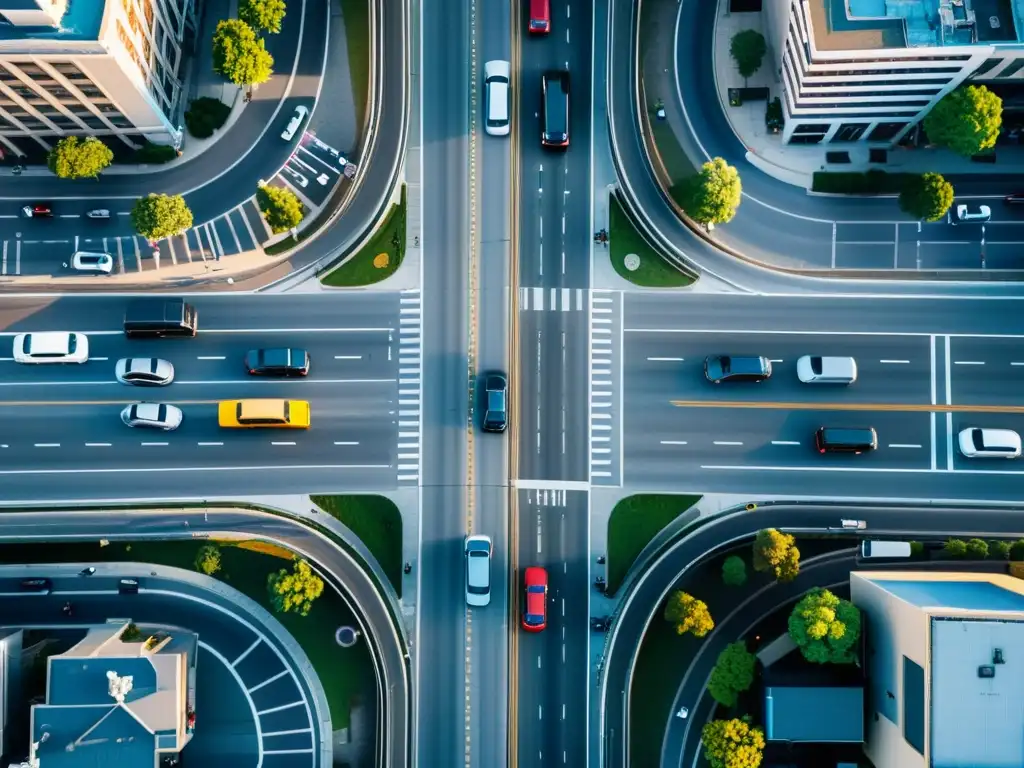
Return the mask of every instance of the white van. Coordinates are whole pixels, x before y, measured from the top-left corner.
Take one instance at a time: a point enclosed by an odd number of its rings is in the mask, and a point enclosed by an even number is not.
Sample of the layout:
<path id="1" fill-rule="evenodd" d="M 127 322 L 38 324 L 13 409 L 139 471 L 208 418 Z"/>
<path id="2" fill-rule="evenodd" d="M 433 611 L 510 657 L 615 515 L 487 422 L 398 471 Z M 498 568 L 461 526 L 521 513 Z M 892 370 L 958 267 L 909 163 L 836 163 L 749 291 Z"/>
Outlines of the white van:
<path id="1" fill-rule="evenodd" d="M 849 385 L 855 382 L 857 377 L 857 368 L 856 361 L 850 357 L 837 357 L 803 356 L 797 360 L 797 372 L 799 380 L 803 383 L 814 384 L 826 384 Z"/>
<path id="2" fill-rule="evenodd" d="M 912 555 L 911 542 L 899 541 L 878 541 L 864 540 L 861 545 L 861 558 L 908 558 Z"/>
<path id="3" fill-rule="evenodd" d="M 511 70 L 509 61 L 494 60 L 484 63 L 484 81 L 486 118 L 485 129 L 489 135 L 502 136 L 508 135 L 510 131 L 511 95 L 510 76 Z"/>

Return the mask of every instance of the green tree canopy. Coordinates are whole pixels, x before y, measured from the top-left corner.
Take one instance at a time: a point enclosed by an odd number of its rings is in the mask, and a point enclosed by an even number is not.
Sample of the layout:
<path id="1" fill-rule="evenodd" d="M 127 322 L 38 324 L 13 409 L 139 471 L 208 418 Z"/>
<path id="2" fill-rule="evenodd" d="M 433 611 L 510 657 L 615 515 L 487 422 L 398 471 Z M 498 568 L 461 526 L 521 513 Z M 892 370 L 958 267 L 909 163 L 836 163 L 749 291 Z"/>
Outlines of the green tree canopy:
<path id="1" fill-rule="evenodd" d="M 322 593 L 324 586 L 323 580 L 315 574 L 307 561 L 298 558 L 294 563 L 292 571 L 282 568 L 278 572 L 269 574 L 267 583 L 270 600 L 276 611 L 284 613 L 295 612 L 302 616 L 308 615 L 313 603 Z"/>
<path id="2" fill-rule="evenodd" d="M 130 217 L 137 233 L 149 240 L 157 240 L 179 234 L 192 227 L 193 217 L 182 196 L 151 193 L 148 196 L 138 199 L 134 205 Z"/>
<path id="3" fill-rule="evenodd" d="M 966 546 L 967 555 L 972 559 L 986 559 L 989 554 L 989 547 L 987 542 L 978 538 L 973 538 L 967 541 Z"/>
<path id="4" fill-rule="evenodd" d="M 1003 560 L 1009 559 L 1011 548 L 1011 543 L 1004 540 L 993 540 L 990 544 L 990 552 L 993 558 Z"/>
<path id="5" fill-rule="evenodd" d="M 925 173 L 913 177 L 905 184 L 899 199 L 901 209 L 914 218 L 934 222 L 944 218 L 954 199 L 954 187 L 938 173 Z"/>
<path id="6" fill-rule="evenodd" d="M 240 0 L 238 11 L 239 18 L 255 30 L 263 30 L 275 34 L 280 32 L 282 22 L 285 16 L 286 8 L 284 0 Z"/>
<path id="7" fill-rule="evenodd" d="M 214 71 L 241 87 L 260 84 L 267 81 L 272 75 L 273 57 L 266 51 L 264 41 L 258 38 L 255 32 L 248 24 L 238 19 L 219 20 L 213 36 L 213 59 Z"/>
<path id="8" fill-rule="evenodd" d="M 966 542 L 960 539 L 950 538 L 945 543 L 943 547 L 944 551 L 951 557 L 956 558 L 964 558 L 967 554 L 967 546 Z"/>
<path id="9" fill-rule="evenodd" d="M 805 659 L 815 663 L 854 663 L 857 658 L 856 646 L 861 632 L 861 617 L 859 609 L 850 602 L 839 598 L 829 591 L 821 588 L 813 588 L 795 606 L 788 620 L 788 633 L 799 648 Z"/>
<path id="10" fill-rule="evenodd" d="M 706 604 L 702 601 L 683 591 L 675 591 L 669 598 L 664 611 L 664 616 L 667 621 L 673 624 L 677 633 L 681 635 L 689 632 L 698 638 L 703 637 L 714 628 L 714 623 Z"/>
<path id="11" fill-rule="evenodd" d="M 956 89 L 941 99 L 924 118 L 924 127 L 929 140 L 936 145 L 944 146 L 965 157 L 973 156 L 994 147 L 1002 126 L 1002 100 L 985 86 L 970 85 Z"/>
<path id="12" fill-rule="evenodd" d="M 304 214 L 304 207 L 298 197 L 290 189 L 268 185 L 258 186 L 256 195 L 258 206 L 271 229 L 275 234 L 287 231 L 300 223 Z"/>
<path id="13" fill-rule="evenodd" d="M 731 586 L 740 586 L 747 582 L 747 567 L 745 561 L 739 556 L 735 555 L 731 555 L 724 560 L 722 568 L 722 577 L 725 584 Z"/>
<path id="14" fill-rule="evenodd" d="M 1010 559 L 1014 561 L 1024 561 L 1024 539 L 1019 539 L 1011 544 L 1010 553 Z"/>
<path id="15" fill-rule="evenodd" d="M 208 543 L 199 548 L 195 561 L 195 566 L 198 571 L 209 576 L 213 575 L 221 569 L 221 552 L 219 546 L 212 543 Z"/>
<path id="16" fill-rule="evenodd" d="M 718 702 L 728 707 L 736 706 L 739 693 L 748 690 L 753 683 L 757 658 L 747 650 L 745 642 L 739 641 L 730 644 L 719 654 L 716 664 L 712 671 L 708 688 L 710 694 Z"/>
<path id="17" fill-rule="evenodd" d="M 95 178 L 113 161 L 113 153 L 109 147 L 96 137 L 67 136 L 58 141 L 48 154 L 48 167 L 57 177 L 70 179 Z"/>
<path id="18" fill-rule="evenodd" d="M 799 562 L 800 554 L 799 550 L 795 545 L 795 538 L 791 535 L 780 532 L 775 529 L 762 529 L 757 533 L 753 548 L 753 565 L 755 570 L 761 572 L 772 572 L 776 579 L 781 582 L 788 582 L 795 578 L 799 571 Z"/>
<path id="19" fill-rule="evenodd" d="M 740 719 L 710 721 L 702 728 L 702 741 L 705 757 L 712 768 L 759 768 L 762 760 L 765 743 L 763 732 L 758 728 L 751 727 L 749 723 Z"/>
<path id="20" fill-rule="evenodd" d="M 767 50 L 766 41 L 761 33 L 752 29 L 748 29 L 736 33 L 732 38 L 730 46 L 730 53 L 737 65 L 740 75 L 746 80 L 760 69 Z"/>
<path id="21" fill-rule="evenodd" d="M 698 174 L 689 181 L 684 209 L 691 218 L 703 224 L 720 224 L 729 222 L 734 216 L 741 201 L 742 187 L 737 170 L 722 158 L 718 157 L 704 164 Z"/>

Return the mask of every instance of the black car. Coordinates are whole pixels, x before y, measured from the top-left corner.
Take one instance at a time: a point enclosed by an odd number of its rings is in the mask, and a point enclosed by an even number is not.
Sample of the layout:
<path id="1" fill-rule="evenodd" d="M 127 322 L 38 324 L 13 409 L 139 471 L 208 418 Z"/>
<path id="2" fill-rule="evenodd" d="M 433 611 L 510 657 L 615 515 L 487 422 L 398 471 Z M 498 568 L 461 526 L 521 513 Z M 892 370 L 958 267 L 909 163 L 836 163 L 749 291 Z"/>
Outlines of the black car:
<path id="1" fill-rule="evenodd" d="M 52 589 L 52 583 L 50 578 L 27 578 L 22 580 L 20 585 L 22 590 L 33 592 L 39 592 L 49 594 Z"/>
<path id="2" fill-rule="evenodd" d="M 485 381 L 485 410 L 482 427 L 484 431 L 501 433 L 506 430 L 508 418 L 507 411 L 507 400 L 508 382 L 505 374 L 493 373 L 487 375 Z"/>
<path id="3" fill-rule="evenodd" d="M 772 372 L 771 361 L 764 357 L 709 356 L 705 359 L 704 368 L 705 376 L 710 381 L 717 384 L 726 381 L 744 381 L 761 382 L 769 378 Z"/>
<path id="4" fill-rule="evenodd" d="M 283 376 L 307 376 L 310 368 L 310 357 L 307 350 L 296 348 L 251 349 L 245 356 L 245 365 L 249 374 L 254 375 Z"/>

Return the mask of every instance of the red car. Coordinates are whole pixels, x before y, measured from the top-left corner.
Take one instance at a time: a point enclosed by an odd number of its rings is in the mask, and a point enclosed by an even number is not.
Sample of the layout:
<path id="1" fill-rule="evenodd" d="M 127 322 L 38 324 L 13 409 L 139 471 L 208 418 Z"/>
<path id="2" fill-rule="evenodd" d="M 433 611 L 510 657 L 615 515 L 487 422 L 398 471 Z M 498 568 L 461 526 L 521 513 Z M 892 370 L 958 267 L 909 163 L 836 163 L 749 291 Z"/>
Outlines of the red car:
<path id="1" fill-rule="evenodd" d="M 530 8 L 528 28 L 529 33 L 534 34 L 548 34 L 550 31 L 550 0 L 530 0 Z"/>
<path id="2" fill-rule="evenodd" d="M 524 574 L 525 593 L 524 600 L 524 611 L 521 623 L 523 630 L 531 632 L 539 632 L 546 628 L 546 597 L 548 589 L 548 577 L 545 568 L 535 567 L 526 567 Z"/>

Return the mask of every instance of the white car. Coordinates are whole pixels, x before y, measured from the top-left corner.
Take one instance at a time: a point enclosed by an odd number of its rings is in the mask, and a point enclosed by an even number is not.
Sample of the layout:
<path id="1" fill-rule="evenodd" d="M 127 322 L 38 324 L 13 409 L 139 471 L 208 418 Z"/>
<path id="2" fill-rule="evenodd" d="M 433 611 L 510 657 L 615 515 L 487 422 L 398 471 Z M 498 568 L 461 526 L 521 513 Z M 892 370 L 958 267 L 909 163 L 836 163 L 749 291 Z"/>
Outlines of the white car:
<path id="1" fill-rule="evenodd" d="M 500 136 L 508 135 L 510 131 L 511 96 L 510 77 L 510 62 L 501 60 L 495 60 L 484 63 L 485 130 L 489 135 Z"/>
<path id="2" fill-rule="evenodd" d="M 115 367 L 115 376 L 120 383 L 128 385 L 143 386 L 165 386 L 171 384 L 174 379 L 174 367 L 169 361 L 155 358 L 126 358 L 118 360 Z"/>
<path id="3" fill-rule="evenodd" d="M 856 361 L 850 357 L 801 356 L 797 361 L 797 376 L 802 383 L 823 384 L 841 384 L 848 385 L 854 383 L 857 377 L 857 368 Z"/>
<path id="4" fill-rule="evenodd" d="M 27 364 L 66 363 L 82 364 L 88 362 L 89 350 L 88 339 L 85 334 L 73 332 L 39 332 L 16 335 L 13 341 L 13 357 L 15 362 Z"/>
<path id="5" fill-rule="evenodd" d="M 466 537 L 465 546 L 466 576 L 466 603 L 471 606 L 482 607 L 488 605 L 490 601 L 490 564 L 492 548 L 490 537 L 483 535 L 475 535 Z"/>
<path id="6" fill-rule="evenodd" d="M 159 403 L 140 402 L 129 405 L 122 410 L 121 419 L 127 426 L 156 429 L 167 431 L 175 430 L 181 423 L 183 419 L 182 411 L 174 405 Z"/>
<path id="7" fill-rule="evenodd" d="M 1021 456 L 1022 446 L 1020 435 L 1013 430 L 982 428 L 966 428 L 959 433 L 959 445 L 961 453 L 967 458 L 1005 458 L 1012 459 Z"/>
<path id="8" fill-rule="evenodd" d="M 110 219 L 110 211 L 107 209 L 95 209 L 87 212 L 85 217 L 92 219 Z"/>
<path id="9" fill-rule="evenodd" d="M 285 129 L 281 134 L 281 138 L 286 141 L 290 141 L 294 136 L 303 122 L 309 114 L 309 110 L 304 106 L 297 106 Z"/>
<path id="10" fill-rule="evenodd" d="M 866 521 L 853 519 L 841 519 L 841 527 L 844 529 L 862 530 L 867 528 Z"/>
<path id="11" fill-rule="evenodd" d="M 961 223 L 984 223 L 989 221 L 991 217 L 991 210 L 989 206 L 985 205 L 979 205 L 973 209 L 966 204 L 958 204 L 955 209 L 955 215 L 950 222 L 954 225 Z"/>
<path id="12" fill-rule="evenodd" d="M 72 270 L 79 272 L 102 274 L 110 274 L 113 269 L 113 259 L 112 254 L 96 252 L 76 251 L 72 257 L 70 265 Z"/>

